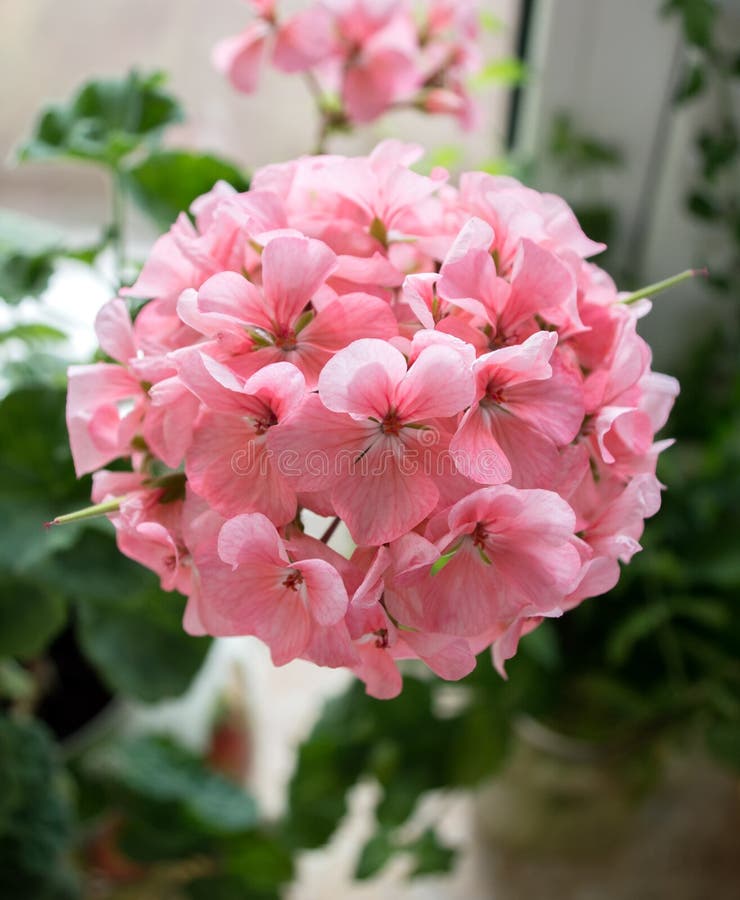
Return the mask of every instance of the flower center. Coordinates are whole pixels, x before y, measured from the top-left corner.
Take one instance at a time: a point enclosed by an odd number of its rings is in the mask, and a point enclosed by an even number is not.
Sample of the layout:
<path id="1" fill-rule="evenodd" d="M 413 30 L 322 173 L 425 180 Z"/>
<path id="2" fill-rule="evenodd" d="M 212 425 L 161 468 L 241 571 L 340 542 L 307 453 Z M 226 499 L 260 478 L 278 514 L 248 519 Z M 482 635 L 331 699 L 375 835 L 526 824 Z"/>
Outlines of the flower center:
<path id="1" fill-rule="evenodd" d="M 390 411 L 384 418 L 381 423 L 381 430 L 384 434 L 393 435 L 398 435 L 403 426 L 403 424 L 398 415 L 395 411 Z"/>
<path id="2" fill-rule="evenodd" d="M 484 527 L 483 523 L 477 523 L 472 535 L 473 542 L 475 547 L 481 550 L 485 548 L 486 541 L 488 534 Z"/>
<path id="3" fill-rule="evenodd" d="M 294 591 L 298 591 L 299 586 L 303 583 L 303 577 L 299 570 L 289 570 L 289 573 L 282 583 L 285 587 Z"/>
<path id="4" fill-rule="evenodd" d="M 292 330 L 284 330 L 277 334 L 276 335 L 274 341 L 275 346 L 286 352 L 290 352 L 295 350 L 297 346 L 297 340 L 295 331 L 291 329 Z"/>
<path id="5" fill-rule="evenodd" d="M 254 427 L 256 435 L 260 436 L 265 434 L 269 428 L 279 423 L 273 411 L 270 411 L 262 417 L 254 420 Z"/>

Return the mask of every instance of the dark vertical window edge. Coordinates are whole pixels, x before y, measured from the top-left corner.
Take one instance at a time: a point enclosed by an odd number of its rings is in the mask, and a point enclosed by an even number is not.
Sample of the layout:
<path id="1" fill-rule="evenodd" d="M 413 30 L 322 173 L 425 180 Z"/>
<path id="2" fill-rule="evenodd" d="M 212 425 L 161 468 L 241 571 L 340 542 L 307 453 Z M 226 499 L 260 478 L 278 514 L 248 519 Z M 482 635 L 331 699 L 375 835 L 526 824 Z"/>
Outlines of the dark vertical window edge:
<path id="1" fill-rule="evenodd" d="M 516 51 L 518 59 L 525 63 L 527 62 L 530 45 L 532 26 L 537 0 L 521 0 L 519 18 L 517 30 Z M 523 86 L 519 85 L 512 90 L 510 95 L 506 136 L 506 146 L 508 150 L 513 149 L 516 139 L 521 111 L 523 95 Z"/>

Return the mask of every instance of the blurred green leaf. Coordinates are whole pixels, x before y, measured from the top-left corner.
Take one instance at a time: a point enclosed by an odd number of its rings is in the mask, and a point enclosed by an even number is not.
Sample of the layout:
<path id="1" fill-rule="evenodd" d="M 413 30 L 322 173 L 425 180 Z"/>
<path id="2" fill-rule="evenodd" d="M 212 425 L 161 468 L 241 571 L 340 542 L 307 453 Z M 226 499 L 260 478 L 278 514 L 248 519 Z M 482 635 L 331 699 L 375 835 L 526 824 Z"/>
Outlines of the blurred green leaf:
<path id="1" fill-rule="evenodd" d="M 226 867 L 230 875 L 237 879 L 243 890 L 249 889 L 249 896 L 266 897 L 279 896 L 278 888 L 291 880 L 294 871 L 293 858 L 278 834 L 254 831 L 242 835 L 236 836 L 221 847 Z"/>
<path id="2" fill-rule="evenodd" d="M 428 827 L 417 840 L 410 844 L 404 846 L 404 850 L 413 853 L 415 857 L 415 865 L 411 873 L 411 877 L 450 872 L 456 856 L 456 851 L 441 844 L 434 829 Z"/>
<path id="3" fill-rule="evenodd" d="M 115 692 L 147 702 L 180 695 L 185 691 L 202 664 L 210 645 L 210 638 L 193 638 L 182 629 L 184 599 L 176 593 L 165 593 L 159 588 L 156 576 L 120 554 L 114 542 L 107 534 L 86 530 L 77 544 L 56 557 L 48 573 L 75 603 L 78 617 L 78 636 L 82 648 L 105 682 Z"/>
<path id="4" fill-rule="evenodd" d="M 362 880 L 372 877 L 381 871 L 398 849 L 391 839 L 388 830 L 384 828 L 380 828 L 371 836 L 362 848 L 355 870 L 355 878 Z"/>
<path id="5" fill-rule="evenodd" d="M 162 229 L 170 226 L 180 212 L 187 211 L 196 198 L 212 189 L 216 182 L 220 180 L 227 182 L 238 191 L 246 191 L 249 186 L 248 179 L 236 166 L 216 156 L 179 150 L 154 152 L 126 171 L 124 182 L 138 204 Z"/>
<path id="6" fill-rule="evenodd" d="M 61 595 L 52 591 L 46 591 L 29 582 L 0 573 L 0 656 L 9 656 L 27 659 L 38 655 L 65 624 L 67 616 L 67 605 Z"/>
<path id="7" fill-rule="evenodd" d="M 553 118 L 549 140 L 549 149 L 552 156 L 560 165 L 566 173 L 582 175 L 586 170 L 590 171 L 618 167 L 623 164 L 623 154 L 620 148 L 614 144 L 603 141 L 582 132 L 577 128 L 568 114 L 561 112 Z"/>
<path id="8" fill-rule="evenodd" d="M 614 629 L 607 643 L 606 650 L 607 657 L 612 664 L 618 666 L 625 662 L 636 643 L 646 638 L 668 621 L 671 616 L 670 608 L 664 604 L 651 604 L 633 611 Z"/>
<path id="9" fill-rule="evenodd" d="M 32 138 L 19 149 L 20 160 L 79 159 L 116 167 L 122 159 L 138 148 L 157 139 L 165 127 L 182 120 L 182 111 L 177 101 L 163 90 L 164 76 L 161 72 L 144 75 L 132 71 L 122 79 L 96 80 L 83 85 L 69 103 L 49 106 L 37 121 Z"/>
<path id="10" fill-rule="evenodd" d="M 710 728 L 707 734 L 707 742 L 710 752 L 722 763 L 729 766 L 736 771 L 740 771 L 740 721 L 731 721 L 718 723 Z"/>
<path id="11" fill-rule="evenodd" d="M 66 339 L 65 333 L 54 327 L 43 323 L 20 323 L 10 328 L 0 332 L 0 344 L 4 343 L 10 340 L 20 340 L 28 344 L 32 344 L 50 342 L 58 342 Z"/>
<path id="12" fill-rule="evenodd" d="M 697 142 L 702 157 L 703 175 L 710 182 L 716 178 L 719 172 L 734 165 L 740 152 L 740 139 L 730 118 L 725 118 L 714 131 L 704 130 L 700 133 Z"/>
<path id="13" fill-rule="evenodd" d="M 706 84 L 706 74 L 703 66 L 699 63 L 693 63 L 687 67 L 674 95 L 674 102 L 678 104 L 683 103 L 698 96 L 704 91 Z"/>
<path id="14" fill-rule="evenodd" d="M 149 801 L 175 805 L 205 834 L 220 836 L 234 834 L 254 826 L 258 818 L 257 808 L 253 798 L 219 774 L 207 768 L 199 757 L 167 737 L 147 735 L 109 745 L 92 754 L 86 763 L 89 772 L 115 786 Z"/>
<path id="15" fill-rule="evenodd" d="M 63 244 L 63 233 L 44 222 L 8 209 L 0 209 L 0 297 L 9 303 L 17 303 L 26 298 L 38 296 L 45 290 L 53 270 L 53 261 Z"/>
<path id="16" fill-rule="evenodd" d="M 62 783 L 63 777 L 55 748 L 46 730 L 35 721 L 14 719 L 0 713 L 0 770 L 2 774 L 3 789 L 0 793 L 0 896 L 20 900 L 44 900 L 77 896 L 66 859 L 72 836 L 72 814 Z"/>
<path id="17" fill-rule="evenodd" d="M 486 63 L 481 70 L 471 78 L 471 87 L 478 89 L 485 88 L 495 85 L 510 87 L 520 85 L 526 80 L 528 71 L 524 62 L 517 58 L 512 57 L 497 59 Z"/>
<path id="18" fill-rule="evenodd" d="M 717 221 L 722 215 L 722 209 L 715 198 L 707 192 L 696 189 L 689 194 L 687 201 L 687 205 L 690 212 L 697 217 L 707 221 Z"/>
<path id="19" fill-rule="evenodd" d="M 77 481 L 73 470 L 65 423 L 65 390 L 40 387 L 28 387 L 13 391 L 0 402 L 0 569 L 33 580 L 40 574 L 39 563 L 58 551 L 72 545 L 78 539 L 79 531 L 76 527 L 45 530 L 43 525 L 61 509 L 83 506 L 89 497 L 90 480 Z"/>
<path id="20" fill-rule="evenodd" d="M 663 8 L 666 13 L 674 13 L 680 16 L 685 37 L 688 43 L 704 49 L 709 49 L 712 44 L 713 27 L 717 10 L 717 4 L 712 0 L 667 0 Z"/>

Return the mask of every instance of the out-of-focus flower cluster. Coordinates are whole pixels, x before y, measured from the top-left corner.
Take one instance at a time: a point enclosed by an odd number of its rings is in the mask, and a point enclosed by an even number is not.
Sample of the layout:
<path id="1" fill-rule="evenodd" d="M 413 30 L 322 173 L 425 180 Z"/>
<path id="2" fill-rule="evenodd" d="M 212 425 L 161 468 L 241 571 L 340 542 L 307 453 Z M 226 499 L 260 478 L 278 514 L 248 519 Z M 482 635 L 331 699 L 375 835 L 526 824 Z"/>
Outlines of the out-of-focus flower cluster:
<path id="1" fill-rule="evenodd" d="M 298 657 L 354 670 L 375 697 L 392 697 L 402 688 L 397 659 L 420 658 L 441 677 L 457 680 L 475 667 L 475 655 L 491 644 L 500 670 L 523 633 L 616 584 L 620 566 L 638 550 L 644 521 L 660 504 L 654 434 L 664 423 L 678 389 L 674 379 L 651 372 L 649 349 L 635 328 L 649 301 L 628 304 L 602 269 L 585 260 L 603 248 L 587 238 L 563 199 L 526 188 L 513 179 L 471 172 L 453 188 L 442 169 L 427 177 L 411 171 L 422 149 L 389 140 L 365 158 L 308 157 L 257 171 L 250 191 L 240 194 L 220 184 L 158 240 L 129 296 L 149 299 L 132 322 L 126 299 L 115 298 L 97 316 L 98 340 L 109 361 L 70 369 L 68 423 L 78 473 L 94 471 L 94 501 L 108 502 L 121 551 L 159 573 L 163 586 L 188 595 L 185 627 L 194 633 L 259 636 L 278 665 Z M 348 560 L 327 546 L 334 516 L 343 522 L 357 547 Z M 325 542 L 304 532 L 305 510 L 327 518 Z M 131 460 L 131 472 L 97 470 L 119 457 Z"/>
<path id="2" fill-rule="evenodd" d="M 307 73 L 332 125 L 369 123 L 389 110 L 400 107 L 415 107 L 429 113 L 454 114 L 465 129 L 473 126 L 476 111 L 466 83 L 480 68 L 478 0 L 425 0 L 419 4 L 403 0 L 317 0 L 303 10 L 283 19 L 277 12 L 275 0 L 252 0 L 251 4 L 256 16 L 241 34 L 220 41 L 214 52 L 214 62 L 237 90 L 250 93 L 256 89 L 262 65 L 267 57 L 276 68 L 287 73 Z"/>

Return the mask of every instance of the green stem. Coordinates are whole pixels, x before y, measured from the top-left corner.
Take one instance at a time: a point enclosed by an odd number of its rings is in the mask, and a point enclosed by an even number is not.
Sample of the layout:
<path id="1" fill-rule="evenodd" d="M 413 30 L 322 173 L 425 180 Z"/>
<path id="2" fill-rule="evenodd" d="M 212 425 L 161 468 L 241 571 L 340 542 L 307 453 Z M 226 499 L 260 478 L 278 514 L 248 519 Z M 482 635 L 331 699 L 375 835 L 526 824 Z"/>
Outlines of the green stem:
<path id="1" fill-rule="evenodd" d="M 118 510 L 125 497 L 117 497 L 105 502 L 90 506 L 80 510 L 60 516 L 58 516 L 49 522 L 45 523 L 46 527 L 71 523 L 77 521 L 103 516 Z"/>
<path id="2" fill-rule="evenodd" d="M 706 269 L 689 269 L 676 275 L 645 287 L 625 297 L 621 302 L 627 304 L 631 304 L 644 298 L 649 297 L 668 289 L 698 275 L 706 276 L 708 273 Z"/>

